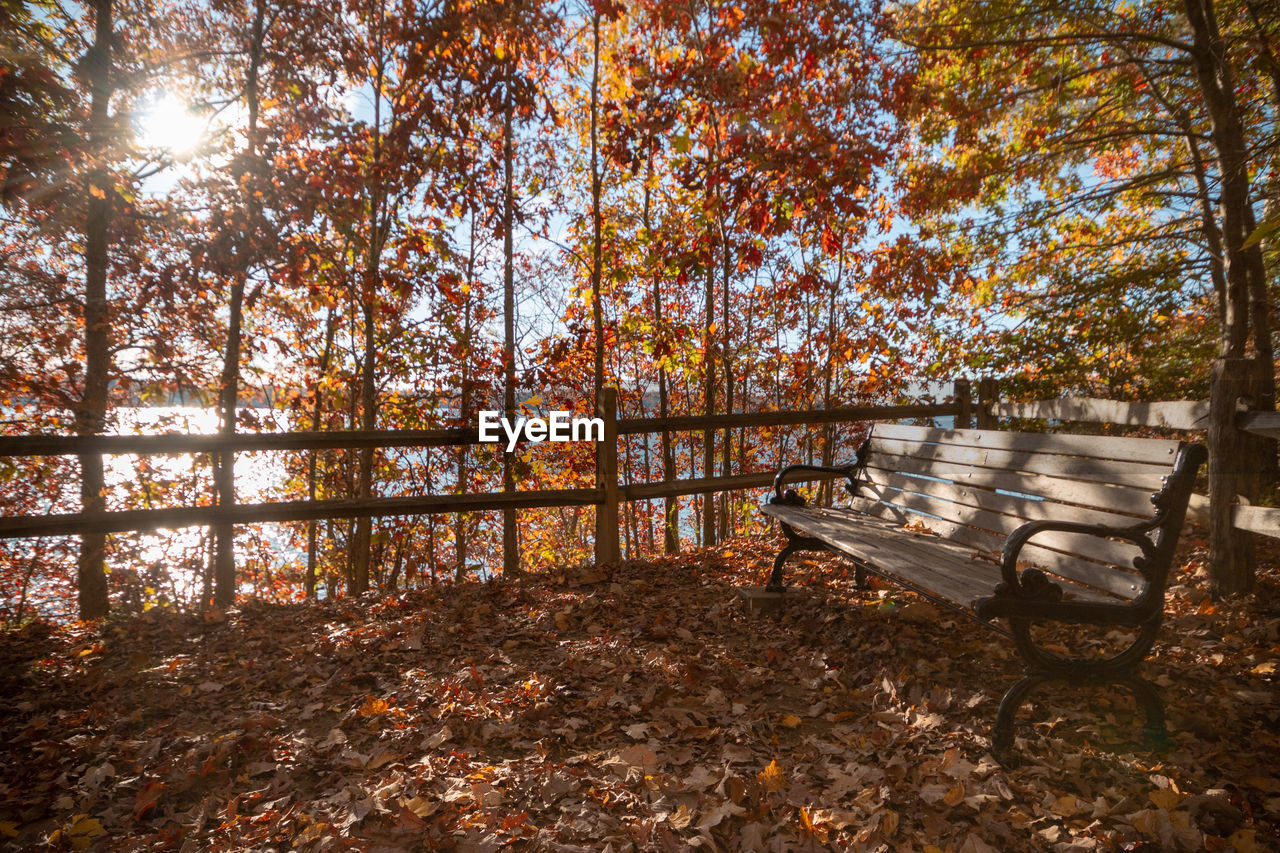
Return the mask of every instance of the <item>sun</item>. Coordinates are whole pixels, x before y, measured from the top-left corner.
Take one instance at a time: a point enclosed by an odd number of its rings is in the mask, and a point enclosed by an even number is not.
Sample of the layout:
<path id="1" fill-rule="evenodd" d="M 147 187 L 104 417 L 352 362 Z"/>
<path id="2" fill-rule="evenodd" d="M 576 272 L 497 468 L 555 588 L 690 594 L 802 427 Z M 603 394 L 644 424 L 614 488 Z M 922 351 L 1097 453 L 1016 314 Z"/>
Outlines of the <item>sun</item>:
<path id="1" fill-rule="evenodd" d="M 137 125 L 138 139 L 144 147 L 164 150 L 174 155 L 190 154 L 198 146 L 207 130 L 207 121 L 191 111 L 187 104 L 169 92 L 162 92 L 153 98 L 149 106 L 140 114 Z"/>

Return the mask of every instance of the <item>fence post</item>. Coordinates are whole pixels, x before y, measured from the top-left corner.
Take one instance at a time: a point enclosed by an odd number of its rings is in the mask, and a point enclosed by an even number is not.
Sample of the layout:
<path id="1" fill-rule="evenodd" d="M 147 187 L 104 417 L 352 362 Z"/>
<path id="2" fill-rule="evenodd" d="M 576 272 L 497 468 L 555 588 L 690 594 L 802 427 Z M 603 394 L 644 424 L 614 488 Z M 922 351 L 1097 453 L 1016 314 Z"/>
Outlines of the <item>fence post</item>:
<path id="1" fill-rule="evenodd" d="M 998 425 L 998 419 L 993 413 L 991 408 L 998 400 L 998 383 L 994 377 L 983 377 L 979 383 L 979 391 L 976 418 L 976 425 L 978 429 L 996 429 Z"/>
<path id="2" fill-rule="evenodd" d="M 971 428 L 972 408 L 971 383 L 966 377 L 954 380 L 954 399 L 957 407 L 957 411 L 954 420 L 954 428 L 959 429 L 967 429 Z"/>
<path id="3" fill-rule="evenodd" d="M 595 553 L 597 565 L 620 562 L 621 557 L 618 531 L 619 511 L 618 458 L 617 435 L 617 388 L 605 387 L 602 392 L 597 414 L 604 422 L 603 440 L 597 444 L 596 463 L 597 488 L 601 501 L 597 508 Z"/>
<path id="4" fill-rule="evenodd" d="M 1257 498 L 1259 473 L 1263 467 L 1258 440 L 1236 427 L 1235 420 L 1241 402 L 1254 398 L 1256 367 L 1252 360 L 1218 358 L 1213 363 L 1210 388 L 1210 421 L 1208 430 L 1210 503 L 1209 512 L 1211 574 L 1215 595 L 1249 592 L 1253 587 L 1256 562 L 1252 533 L 1232 527 L 1232 508 L 1238 494 L 1253 502 Z"/>

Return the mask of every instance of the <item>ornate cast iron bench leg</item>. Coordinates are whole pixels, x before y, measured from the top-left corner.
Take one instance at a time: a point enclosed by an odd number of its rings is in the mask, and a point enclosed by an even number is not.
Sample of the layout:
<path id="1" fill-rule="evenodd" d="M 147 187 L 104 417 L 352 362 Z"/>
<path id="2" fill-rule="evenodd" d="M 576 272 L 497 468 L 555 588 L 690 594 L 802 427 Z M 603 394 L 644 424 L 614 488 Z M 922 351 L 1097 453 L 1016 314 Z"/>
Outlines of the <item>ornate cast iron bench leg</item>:
<path id="1" fill-rule="evenodd" d="M 999 706 L 993 731 L 993 753 L 1003 764 L 1013 761 L 1014 728 L 1017 712 L 1035 689 L 1049 682 L 1063 682 L 1070 685 L 1122 686 L 1132 693 L 1145 716 L 1144 735 L 1149 749 L 1163 749 L 1169 745 L 1163 703 L 1153 685 L 1138 674 L 1137 669 L 1154 642 L 1159 626 L 1158 620 L 1139 627 L 1137 636 L 1130 645 L 1109 658 L 1091 659 L 1063 658 L 1045 651 L 1036 646 L 1031 636 L 1029 622 L 1015 619 L 1010 621 L 1014 639 L 1021 655 L 1028 665 L 1025 676 L 1006 692 Z"/>
<path id="2" fill-rule="evenodd" d="M 782 592 L 786 590 L 783 581 L 783 567 L 787 559 L 793 554 L 799 551 L 823 551 L 830 550 L 827 545 L 818 539 L 804 536 L 797 533 L 786 524 L 781 524 L 782 529 L 788 540 L 775 559 L 766 590 L 770 592 Z"/>

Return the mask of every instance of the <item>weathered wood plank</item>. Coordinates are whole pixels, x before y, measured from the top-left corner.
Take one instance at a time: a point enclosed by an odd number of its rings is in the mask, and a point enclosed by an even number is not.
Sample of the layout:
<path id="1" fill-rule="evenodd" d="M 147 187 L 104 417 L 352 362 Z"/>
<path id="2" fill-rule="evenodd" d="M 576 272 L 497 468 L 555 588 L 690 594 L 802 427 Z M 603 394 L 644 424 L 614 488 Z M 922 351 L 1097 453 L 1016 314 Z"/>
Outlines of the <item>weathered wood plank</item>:
<path id="1" fill-rule="evenodd" d="M 1237 416 L 1237 425 L 1239 429 L 1259 435 L 1271 438 L 1280 438 L 1280 412 L 1254 411 L 1241 414 Z"/>
<path id="2" fill-rule="evenodd" d="M 1053 519 L 1116 526 L 1131 526 L 1137 519 L 1097 509 L 1065 504 L 1039 499 L 1011 495 L 941 480 L 929 479 L 869 468 L 867 474 L 871 481 L 878 485 L 907 492 L 913 492 L 956 503 L 1010 515 L 1026 520 Z"/>
<path id="3" fill-rule="evenodd" d="M 934 444 L 947 444 L 996 450 L 1032 452 L 1146 463 L 1163 466 L 1170 470 L 1176 457 L 1180 442 L 1175 440 L 1104 436 L 1089 436 L 958 429 L 949 430 L 909 425 L 877 424 L 874 429 L 873 444 L 882 439 L 887 439 Z"/>
<path id="4" fill-rule="evenodd" d="M 124 454 L 177 454 L 221 452 L 292 451 L 394 447 L 434 447 L 479 444 L 478 430 L 469 428 L 426 430 L 332 431 L 277 433 L 116 435 L 61 436 L 55 435 L 0 436 L 0 456 L 48 456 L 81 453 Z"/>
<path id="5" fill-rule="evenodd" d="M 1081 583 L 1090 588 L 1126 601 L 1134 598 L 1146 587 L 1146 580 L 1135 570 L 1125 570 L 1112 566 L 1106 566 L 1036 544 L 1037 538 L 1023 547 L 1020 553 L 1020 559 L 1056 576 L 1067 583 L 1068 590 Z M 998 553 L 1005 539 L 980 530 L 937 519 L 926 519 L 925 524 L 932 531 L 955 542 L 988 552 L 993 550 Z"/>
<path id="6" fill-rule="evenodd" d="M 908 493 L 888 491 L 892 504 L 897 507 L 936 516 L 944 520 L 969 527 L 974 527 L 1004 537 L 1011 533 L 1025 522 L 1016 518 Z M 1136 546 L 1107 539 L 1057 531 L 1047 531 L 1035 537 L 1035 543 L 1073 555 L 1117 566 L 1130 566 L 1134 557 L 1141 553 Z M 855 509 L 866 510 L 862 502 L 871 503 L 868 499 L 856 499 L 850 503 Z M 1097 575 L 1098 583 L 1086 581 L 1110 589 L 1101 582 L 1105 577 L 1105 570 Z M 923 522 L 929 524 L 929 519 L 924 517 Z"/>
<path id="7" fill-rule="evenodd" d="M 675 496 L 741 489 L 767 487 L 773 484 L 775 472 L 758 472 L 721 477 L 688 479 L 654 483 L 635 483 L 620 487 L 620 492 L 624 501 L 633 501 Z M 794 482 L 803 482 L 810 478 L 814 480 L 835 478 L 841 475 L 814 474 L 798 476 Z"/>
<path id="8" fill-rule="evenodd" d="M 1280 508 L 1245 505 L 1237 505 L 1232 508 L 1232 527 L 1264 535 L 1280 538 Z"/>
<path id="9" fill-rule="evenodd" d="M 888 456 L 872 453 L 869 457 L 869 467 L 886 471 L 920 474 L 946 479 L 969 486 L 997 489 L 1041 496 L 1056 503 L 1091 506 L 1129 516 L 1149 518 L 1154 511 L 1150 498 L 1153 490 L 1015 472 L 924 460 L 911 457 Z"/>
<path id="10" fill-rule="evenodd" d="M 1101 594 L 1105 593 L 1120 599 L 1130 600 L 1138 595 L 1145 586 L 1146 580 L 1135 570 L 1100 564 L 1038 544 L 1054 534 L 1042 534 L 1024 547 L 1020 553 L 1022 559 L 1055 575 L 1072 589 L 1078 584 L 1082 584 Z M 883 523 L 897 525 L 910 521 L 918 522 L 945 539 L 977 550 L 990 559 L 997 560 L 1007 537 L 946 520 L 895 510 L 883 504 L 872 505 L 859 503 L 857 509 L 843 509 L 852 519 L 870 513 Z M 1137 555 L 1137 549 L 1115 543 L 1120 549 L 1129 548 L 1133 555 Z M 1119 566 L 1128 567 L 1130 562 L 1120 562 Z M 1129 552 L 1118 552 L 1130 559 Z"/>
<path id="11" fill-rule="evenodd" d="M 26 538 L 44 536 L 82 535 L 87 532 L 110 533 L 177 528 L 221 523 L 240 524 L 287 522 L 319 519 L 400 516 L 500 509 L 579 505 L 598 505 L 601 494 L 595 489 L 570 489 L 504 493 L 486 493 L 454 496 L 438 495 L 340 500 L 298 501 L 117 511 L 98 515 L 70 514 L 0 517 L 0 539 Z"/>
<path id="12" fill-rule="evenodd" d="M 949 416 L 957 414 L 958 406 L 954 403 L 914 404 L 895 406 L 868 406 L 846 407 L 821 410 L 732 413 L 720 415 L 671 416 L 665 418 L 626 418 L 618 420 L 618 435 L 624 435 L 670 431 L 697 431 L 707 429 L 734 428 L 748 426 L 774 426 L 869 421 L 884 419 Z"/>
<path id="13" fill-rule="evenodd" d="M 999 566 L 993 562 L 977 558 L 973 551 L 938 537 L 908 531 L 862 516 L 846 515 L 837 510 L 775 506 L 769 506 L 764 511 L 790 525 L 797 530 L 826 542 L 844 553 L 864 561 L 891 577 L 896 577 L 940 596 L 965 609 L 971 609 L 975 599 L 991 594 L 1001 579 Z M 1075 597 L 1102 601 L 1115 599 L 1081 587 L 1073 587 L 1068 591 Z"/>
<path id="14" fill-rule="evenodd" d="M 1158 490 L 1171 468 L 1171 463 L 1165 466 L 1018 451 L 1009 451 L 939 444 L 919 444 L 914 442 L 875 438 L 872 447 L 881 454 L 949 462 L 1010 471 L 1020 471 L 1094 482 L 1126 485 Z"/>
<path id="15" fill-rule="evenodd" d="M 804 534 L 829 543 L 842 552 L 872 564 L 876 569 L 902 578 L 963 608 L 969 608 L 975 598 L 991 594 L 999 580 L 999 568 L 989 562 L 974 560 L 970 551 L 932 536 L 886 527 L 877 527 L 850 518 L 826 514 L 821 508 L 802 508 L 772 505 L 765 511 Z M 915 538 L 925 538 L 929 540 L 922 551 Z"/>
<path id="16" fill-rule="evenodd" d="M 1062 398 L 1062 399 L 1017 403 L 1008 402 L 996 403 L 992 409 L 998 417 L 1049 419 L 1063 421 L 1092 422 L 1186 430 L 1207 429 L 1208 423 L 1209 403 L 1201 401 L 1129 402 L 1091 398 Z"/>

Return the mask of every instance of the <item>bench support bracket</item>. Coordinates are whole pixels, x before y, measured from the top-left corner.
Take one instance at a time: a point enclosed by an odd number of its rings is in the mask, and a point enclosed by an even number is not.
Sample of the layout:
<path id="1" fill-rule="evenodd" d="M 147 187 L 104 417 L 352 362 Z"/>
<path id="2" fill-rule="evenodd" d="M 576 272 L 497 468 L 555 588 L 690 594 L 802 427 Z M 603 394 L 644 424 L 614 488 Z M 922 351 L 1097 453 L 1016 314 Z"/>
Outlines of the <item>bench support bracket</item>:
<path id="1" fill-rule="evenodd" d="M 1153 685 L 1138 674 L 1137 669 L 1150 650 L 1158 633 L 1160 620 L 1156 618 L 1140 626 L 1132 643 L 1111 657 L 1094 659 L 1080 659 L 1059 657 L 1038 647 L 1031 636 L 1032 623 L 1024 619 L 1010 619 L 1011 627 L 1016 646 L 1027 665 L 1026 675 L 1006 692 L 1000 704 L 993 731 L 993 753 L 1004 761 L 1013 746 L 1015 717 L 1033 690 L 1049 682 L 1064 682 L 1070 685 L 1122 686 L 1133 694 L 1145 715 L 1144 733 L 1149 746 L 1159 748 L 1168 744 L 1163 703 Z"/>
<path id="2" fill-rule="evenodd" d="M 789 541 L 778 554 L 775 559 L 766 590 L 770 592 L 782 592 L 786 590 L 783 581 L 783 567 L 787 559 L 794 553 L 801 551 L 827 551 L 831 550 L 826 544 L 819 539 L 802 535 L 797 533 L 787 525 L 783 524 L 782 528 Z M 861 583 L 861 569 L 859 569 L 859 580 Z"/>

